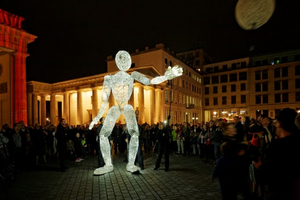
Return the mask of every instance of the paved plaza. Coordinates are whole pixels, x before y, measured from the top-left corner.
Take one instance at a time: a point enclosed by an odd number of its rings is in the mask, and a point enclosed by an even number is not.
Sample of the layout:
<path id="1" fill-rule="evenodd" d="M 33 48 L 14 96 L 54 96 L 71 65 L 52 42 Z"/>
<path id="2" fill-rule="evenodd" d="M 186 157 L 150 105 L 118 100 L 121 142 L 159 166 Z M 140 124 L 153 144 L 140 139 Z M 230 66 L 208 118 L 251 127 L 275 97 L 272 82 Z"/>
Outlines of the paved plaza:
<path id="1" fill-rule="evenodd" d="M 126 164 L 124 161 L 124 155 L 113 155 L 114 171 L 110 173 L 100 176 L 93 176 L 93 172 L 97 165 L 97 158 L 91 155 L 86 157 L 86 159 L 79 163 L 68 161 L 66 165 L 70 168 L 65 172 L 58 171 L 59 161 L 50 160 L 45 164 L 34 170 L 26 170 L 20 173 L 17 180 L 10 186 L 0 193 L 0 199 L 10 199 L 31 200 L 36 199 L 41 200 L 46 199 L 61 200 L 84 199 L 121 199 L 145 199 L 149 200 L 160 199 L 168 200 L 177 199 L 195 199 L 208 200 L 221 199 L 218 180 L 211 181 L 211 173 L 214 166 L 203 163 L 197 156 L 180 156 L 170 155 L 170 171 L 165 172 L 163 158 L 161 166 L 158 170 L 154 170 L 156 158 L 155 154 L 145 155 L 145 169 L 139 174 L 132 174 L 126 171 Z"/>

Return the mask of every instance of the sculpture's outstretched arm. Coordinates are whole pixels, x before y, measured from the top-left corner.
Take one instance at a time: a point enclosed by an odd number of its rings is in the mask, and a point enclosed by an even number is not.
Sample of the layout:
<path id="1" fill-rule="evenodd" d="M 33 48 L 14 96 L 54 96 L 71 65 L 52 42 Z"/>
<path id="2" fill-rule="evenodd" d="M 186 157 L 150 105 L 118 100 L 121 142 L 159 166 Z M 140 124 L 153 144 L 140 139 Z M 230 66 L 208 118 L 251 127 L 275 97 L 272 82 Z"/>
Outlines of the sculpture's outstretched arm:
<path id="1" fill-rule="evenodd" d="M 182 68 L 176 65 L 177 66 L 172 67 L 172 69 L 169 65 L 168 69 L 163 76 L 156 77 L 151 80 L 151 84 L 159 84 L 167 80 L 172 80 L 173 78 L 181 76 L 183 71 Z"/>
<path id="2" fill-rule="evenodd" d="M 93 120 L 89 126 L 90 131 L 93 128 L 94 124 L 97 124 L 99 120 L 103 115 L 107 108 L 110 94 L 111 90 L 111 77 L 112 76 L 108 75 L 104 77 L 103 89 L 102 98 L 103 104 L 102 102 L 101 107 L 97 115 Z"/>
<path id="3" fill-rule="evenodd" d="M 135 72 L 132 72 L 131 76 L 133 79 L 138 81 L 145 85 L 150 85 L 150 79 L 138 72 L 134 71 Z"/>

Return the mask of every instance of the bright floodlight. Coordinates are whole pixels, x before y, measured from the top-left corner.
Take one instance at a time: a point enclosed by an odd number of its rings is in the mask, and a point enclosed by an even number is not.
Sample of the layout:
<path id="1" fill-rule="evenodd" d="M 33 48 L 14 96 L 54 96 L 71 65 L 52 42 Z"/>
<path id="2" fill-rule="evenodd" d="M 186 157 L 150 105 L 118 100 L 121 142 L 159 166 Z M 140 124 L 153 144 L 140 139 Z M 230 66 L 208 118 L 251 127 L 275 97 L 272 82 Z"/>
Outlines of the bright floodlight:
<path id="1" fill-rule="evenodd" d="M 161 76 L 154 78 L 150 81 L 147 77 L 135 71 L 130 75 L 126 71 L 131 67 L 131 56 L 125 51 L 119 51 L 115 58 L 116 64 L 120 71 L 113 75 L 106 75 L 104 78 L 102 98 L 103 102 L 97 116 L 93 120 L 88 129 L 93 129 L 94 124 L 97 124 L 99 120 L 103 115 L 108 105 L 108 102 L 111 91 L 117 103 L 117 105 L 111 107 L 108 112 L 99 136 L 100 140 L 100 146 L 105 165 L 104 167 L 97 168 L 94 172 L 95 175 L 101 175 L 113 171 L 113 167 L 111 157 L 111 150 L 108 138 L 114 127 L 116 121 L 122 112 L 125 117 L 129 134 L 131 135 L 131 139 L 129 143 L 128 163 L 126 167 L 127 171 L 134 173 L 140 170 L 140 168 L 134 165 L 139 143 L 138 137 L 139 135 L 138 127 L 133 107 L 127 103 L 132 93 L 134 80 L 141 82 L 145 85 L 158 84 L 182 75 L 183 70 L 179 66 L 169 67 L 163 76 Z"/>

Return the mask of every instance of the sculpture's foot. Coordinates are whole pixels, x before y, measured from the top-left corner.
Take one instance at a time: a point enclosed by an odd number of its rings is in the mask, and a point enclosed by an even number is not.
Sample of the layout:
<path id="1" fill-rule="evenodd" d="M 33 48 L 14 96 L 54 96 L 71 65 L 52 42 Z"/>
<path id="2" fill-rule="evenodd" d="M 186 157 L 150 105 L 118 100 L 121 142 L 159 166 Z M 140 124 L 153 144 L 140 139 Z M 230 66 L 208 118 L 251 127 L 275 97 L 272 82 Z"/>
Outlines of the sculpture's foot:
<path id="1" fill-rule="evenodd" d="M 140 167 L 135 166 L 137 165 L 129 164 L 129 162 L 126 166 L 126 170 L 132 173 L 139 173 L 140 169 Z"/>
<path id="2" fill-rule="evenodd" d="M 105 166 L 98 168 L 94 170 L 94 175 L 97 176 L 107 173 L 112 172 L 114 169 L 113 165 L 107 166 L 106 164 Z"/>

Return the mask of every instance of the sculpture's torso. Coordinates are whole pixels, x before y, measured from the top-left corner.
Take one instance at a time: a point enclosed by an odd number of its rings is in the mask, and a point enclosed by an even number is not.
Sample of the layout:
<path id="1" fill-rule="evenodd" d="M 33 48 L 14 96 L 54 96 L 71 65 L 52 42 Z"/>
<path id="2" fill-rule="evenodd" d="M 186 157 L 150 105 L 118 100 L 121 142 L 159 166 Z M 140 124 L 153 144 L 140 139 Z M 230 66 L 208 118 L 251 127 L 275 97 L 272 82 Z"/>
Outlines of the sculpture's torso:
<path id="1" fill-rule="evenodd" d="M 113 95 L 117 103 L 121 108 L 122 109 L 124 105 L 125 104 L 127 103 L 131 96 L 133 89 L 133 79 L 130 75 L 123 71 L 120 71 L 116 74 L 111 76 L 111 86 Z"/>

